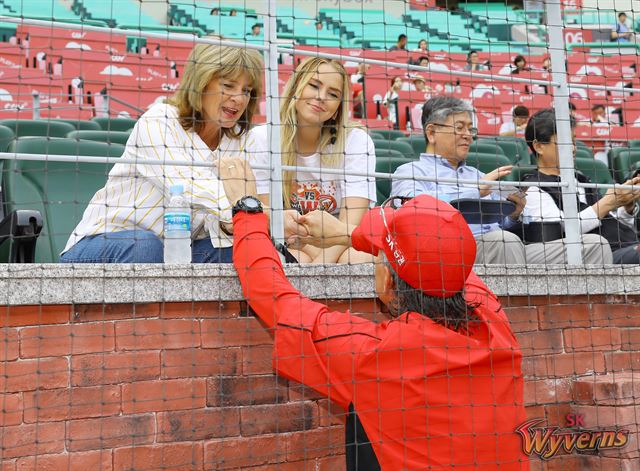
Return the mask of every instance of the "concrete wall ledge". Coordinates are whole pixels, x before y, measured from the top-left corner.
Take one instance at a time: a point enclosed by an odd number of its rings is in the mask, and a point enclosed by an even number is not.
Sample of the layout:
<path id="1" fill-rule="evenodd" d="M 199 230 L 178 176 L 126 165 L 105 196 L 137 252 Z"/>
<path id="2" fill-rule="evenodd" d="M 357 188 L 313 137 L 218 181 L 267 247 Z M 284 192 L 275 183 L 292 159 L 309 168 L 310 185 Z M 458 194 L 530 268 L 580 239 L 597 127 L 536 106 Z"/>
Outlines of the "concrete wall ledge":
<path id="1" fill-rule="evenodd" d="M 128 303 L 198 301 L 230 301 L 243 299 L 235 271 L 231 265 L 88 264 L 69 265 L 59 264 L 2 264 L 0 268 L 0 305 Z M 498 296 L 593 295 L 623 296 L 640 294 L 640 266 L 591 266 L 583 267 L 531 265 L 527 266 L 500 266 L 477 267 L 476 271 Z M 288 265 L 285 270 L 295 286 L 308 296 L 317 299 L 374 298 L 374 271 L 372 265 Z"/>

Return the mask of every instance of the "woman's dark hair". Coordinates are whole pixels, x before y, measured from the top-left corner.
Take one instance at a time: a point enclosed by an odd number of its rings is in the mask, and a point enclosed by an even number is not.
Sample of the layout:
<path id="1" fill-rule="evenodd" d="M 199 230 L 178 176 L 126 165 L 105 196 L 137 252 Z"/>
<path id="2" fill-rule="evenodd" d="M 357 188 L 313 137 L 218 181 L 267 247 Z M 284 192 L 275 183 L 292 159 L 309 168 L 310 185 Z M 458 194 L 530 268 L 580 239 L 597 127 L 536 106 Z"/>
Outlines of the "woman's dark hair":
<path id="1" fill-rule="evenodd" d="M 392 87 L 394 84 L 397 78 L 403 78 L 400 76 L 393 76 L 390 81 L 390 86 Z"/>
<path id="2" fill-rule="evenodd" d="M 534 154 L 534 155 L 538 155 L 534 148 L 534 141 L 537 141 L 541 143 L 549 143 L 553 137 L 557 134 L 556 118 L 554 109 L 548 108 L 536 112 L 529 120 L 525 130 L 525 138 L 529 147 Z M 574 117 L 570 117 L 570 124 L 573 129 L 576 125 L 576 121 Z"/>
<path id="3" fill-rule="evenodd" d="M 473 55 L 478 53 L 478 50 L 470 50 L 467 55 L 467 62 L 470 62 L 472 54 Z"/>
<path id="4" fill-rule="evenodd" d="M 395 315 L 407 312 L 415 312 L 428 317 L 436 323 L 457 332 L 468 332 L 470 322 L 477 318 L 474 311 L 480 304 L 470 304 L 466 302 L 463 290 L 453 296 L 446 298 L 426 295 L 420 290 L 414 288 L 399 277 L 391 268 L 396 284 L 396 297 L 391 308 Z"/>
<path id="5" fill-rule="evenodd" d="M 515 106 L 512 112 L 513 117 L 517 117 L 528 118 L 530 114 L 529 110 L 526 106 L 522 105 Z"/>
<path id="6" fill-rule="evenodd" d="M 524 61 L 526 65 L 526 60 L 524 56 L 522 55 L 517 55 L 514 59 L 513 63 L 517 68 L 517 63 L 523 61 Z"/>

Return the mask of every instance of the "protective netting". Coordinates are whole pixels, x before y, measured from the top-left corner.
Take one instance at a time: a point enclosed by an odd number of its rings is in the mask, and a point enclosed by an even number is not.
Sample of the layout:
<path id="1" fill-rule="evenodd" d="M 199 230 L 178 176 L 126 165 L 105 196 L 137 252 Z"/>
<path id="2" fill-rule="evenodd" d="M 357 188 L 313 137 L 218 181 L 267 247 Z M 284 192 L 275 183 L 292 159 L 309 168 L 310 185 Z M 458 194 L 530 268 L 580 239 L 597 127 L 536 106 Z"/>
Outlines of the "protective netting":
<path id="1" fill-rule="evenodd" d="M 0 271 L 0 469 L 196 470 L 201 469 L 319 470 L 490 469 L 634 469 L 638 459 L 638 356 L 640 257 L 637 221 L 640 175 L 640 121 L 636 2 L 582 1 L 512 2 L 368 1 L 0 0 L 0 150 L 1 174 Z"/>

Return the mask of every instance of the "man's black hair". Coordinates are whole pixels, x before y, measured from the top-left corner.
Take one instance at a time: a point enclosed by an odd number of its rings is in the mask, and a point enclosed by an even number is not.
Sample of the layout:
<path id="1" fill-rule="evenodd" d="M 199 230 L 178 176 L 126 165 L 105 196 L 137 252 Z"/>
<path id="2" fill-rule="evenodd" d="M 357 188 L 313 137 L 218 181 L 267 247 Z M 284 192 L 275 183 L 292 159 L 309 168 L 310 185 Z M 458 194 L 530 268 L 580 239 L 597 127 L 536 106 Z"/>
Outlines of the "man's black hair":
<path id="1" fill-rule="evenodd" d="M 595 111 L 599 109 L 606 109 L 604 105 L 602 104 L 594 104 L 591 109 L 591 111 Z"/>
<path id="2" fill-rule="evenodd" d="M 399 42 L 403 39 L 407 39 L 407 35 L 405 34 L 400 34 L 398 37 L 397 42 Z"/>
<path id="3" fill-rule="evenodd" d="M 467 59 L 470 59 L 471 55 L 475 53 L 477 53 L 480 51 L 473 49 L 469 51 L 467 55 Z"/>
<path id="4" fill-rule="evenodd" d="M 534 141 L 537 141 L 541 143 L 549 143 L 553 137 L 557 134 L 556 118 L 554 109 L 548 108 L 536 112 L 529 120 L 525 130 L 525 138 L 529 147 L 534 154 L 534 155 L 538 155 L 534 148 Z M 570 124 L 573 129 L 576 125 L 576 121 L 574 117 L 570 117 Z"/>
<path id="5" fill-rule="evenodd" d="M 514 108 L 512 113 L 513 117 L 517 117 L 528 118 L 530 115 L 529 109 L 525 106 L 523 105 L 519 105 Z"/>
<path id="6" fill-rule="evenodd" d="M 409 311 L 421 314 L 429 318 L 438 324 L 457 332 L 463 332 L 468 331 L 471 322 L 476 318 L 475 311 L 479 304 L 468 304 L 462 290 L 453 296 L 445 298 L 427 295 L 419 289 L 415 289 L 399 277 L 395 271 L 387 264 L 394 278 L 396 289 L 396 297 L 389 307 L 394 315 L 399 315 Z"/>
<path id="7" fill-rule="evenodd" d="M 625 17 L 627 16 L 625 12 L 622 12 L 618 13 L 617 17 L 618 15 L 618 19 L 619 18 L 624 15 Z"/>

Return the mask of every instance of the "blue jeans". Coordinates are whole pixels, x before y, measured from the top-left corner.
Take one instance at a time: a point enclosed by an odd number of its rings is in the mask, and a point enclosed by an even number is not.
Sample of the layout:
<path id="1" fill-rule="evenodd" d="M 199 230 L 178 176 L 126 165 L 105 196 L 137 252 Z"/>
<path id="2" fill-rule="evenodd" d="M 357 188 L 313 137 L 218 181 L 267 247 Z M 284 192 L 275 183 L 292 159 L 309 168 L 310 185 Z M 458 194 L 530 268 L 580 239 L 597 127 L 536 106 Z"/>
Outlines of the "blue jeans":
<path id="1" fill-rule="evenodd" d="M 135 230 L 122 231 L 85 237 L 78 242 L 60 257 L 60 262 L 65 263 L 163 263 L 163 241 L 151 231 Z M 233 248 L 213 248 L 210 238 L 192 241 L 192 263 L 231 263 Z"/>

